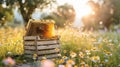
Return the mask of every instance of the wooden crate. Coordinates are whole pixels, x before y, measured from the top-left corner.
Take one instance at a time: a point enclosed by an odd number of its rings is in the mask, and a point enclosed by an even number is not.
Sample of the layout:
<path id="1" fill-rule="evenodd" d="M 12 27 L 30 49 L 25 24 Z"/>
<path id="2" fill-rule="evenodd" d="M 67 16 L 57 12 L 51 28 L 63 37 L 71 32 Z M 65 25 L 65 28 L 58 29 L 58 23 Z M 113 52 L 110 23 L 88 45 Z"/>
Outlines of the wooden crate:
<path id="1" fill-rule="evenodd" d="M 24 53 L 26 57 L 32 58 L 33 56 L 33 54 L 37 54 L 38 55 L 38 59 L 42 59 L 42 57 L 46 57 L 47 59 L 58 58 L 59 57 L 58 55 L 60 52 L 59 48 L 60 50 L 60 44 L 58 36 L 57 38 L 45 39 L 40 39 L 39 36 L 25 36 L 23 37 L 24 41 Z M 56 50 L 57 49 L 59 50 Z"/>

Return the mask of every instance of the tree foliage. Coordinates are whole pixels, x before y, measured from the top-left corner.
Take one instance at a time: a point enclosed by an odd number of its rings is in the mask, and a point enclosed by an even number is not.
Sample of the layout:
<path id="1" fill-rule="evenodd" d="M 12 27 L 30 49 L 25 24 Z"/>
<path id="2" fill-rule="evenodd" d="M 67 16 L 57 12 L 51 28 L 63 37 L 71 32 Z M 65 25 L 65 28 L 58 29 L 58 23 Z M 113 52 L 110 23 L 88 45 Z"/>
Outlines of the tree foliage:
<path id="1" fill-rule="evenodd" d="M 26 24 L 30 18 L 31 20 L 31 16 L 35 9 L 38 8 L 42 9 L 48 6 L 51 6 L 49 5 L 55 2 L 55 0 L 0 0 L 0 4 L 1 4 L 5 3 L 6 5 L 7 6 L 12 7 L 12 8 L 17 6 L 18 8 L 19 6 L 19 9 L 22 15 L 25 22 Z"/>
<path id="2" fill-rule="evenodd" d="M 58 9 L 53 12 L 48 16 L 43 19 L 52 19 L 56 21 L 56 25 L 59 27 L 64 27 L 65 24 L 68 25 L 72 23 L 73 23 L 73 22 L 75 18 L 75 11 L 72 5 L 66 4 L 59 6 L 56 8 Z"/>
<path id="3" fill-rule="evenodd" d="M 13 10 L 12 12 L 11 8 L 5 7 L 7 8 L 3 7 L 2 8 L 2 4 L 0 4 L 0 22 L 1 26 L 4 26 L 6 22 L 8 22 L 12 21 L 12 20 L 14 16 L 13 15 Z"/>
<path id="4" fill-rule="evenodd" d="M 114 3 L 113 0 L 102 0 L 105 2 L 101 5 L 98 3 L 93 2 L 95 1 L 89 1 L 88 3 L 92 8 L 92 9 L 94 12 L 94 14 L 90 13 L 92 14 L 83 17 L 82 20 L 84 23 L 86 29 L 90 29 L 92 26 L 92 28 L 99 27 L 100 23 L 101 21 L 102 23 L 102 25 L 108 29 L 109 29 L 110 25 L 116 21 L 117 20 L 119 20 L 115 18 L 120 17 L 118 15 L 120 15 L 119 12 L 120 14 L 120 11 L 117 9 L 120 8 L 116 6 L 115 3 L 117 3 L 117 1 Z"/>

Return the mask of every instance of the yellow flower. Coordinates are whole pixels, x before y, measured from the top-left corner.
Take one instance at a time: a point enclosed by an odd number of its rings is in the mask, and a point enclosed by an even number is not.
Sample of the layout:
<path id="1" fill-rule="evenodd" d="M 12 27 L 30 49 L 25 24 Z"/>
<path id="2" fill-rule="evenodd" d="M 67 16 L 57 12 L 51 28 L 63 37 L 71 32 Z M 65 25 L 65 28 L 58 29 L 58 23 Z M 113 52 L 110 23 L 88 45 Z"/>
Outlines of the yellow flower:
<path id="1" fill-rule="evenodd" d="M 80 52 L 79 54 L 80 58 L 84 58 L 84 56 L 83 52 Z"/>
<path id="2" fill-rule="evenodd" d="M 65 50 L 63 50 L 63 53 L 67 53 L 67 51 Z"/>
<path id="3" fill-rule="evenodd" d="M 61 57 L 64 59 L 65 59 L 69 58 L 66 56 Z"/>
<path id="4" fill-rule="evenodd" d="M 70 64 L 66 64 L 65 67 L 72 67 L 72 65 Z"/>
<path id="5" fill-rule="evenodd" d="M 106 50 L 102 51 L 105 53 L 108 51 Z"/>
<path id="6" fill-rule="evenodd" d="M 48 59 L 46 57 L 42 57 L 43 61 L 44 60 Z"/>
<path id="7" fill-rule="evenodd" d="M 97 51 L 97 49 L 98 48 L 94 47 L 90 50 L 95 51 Z"/>
<path id="8" fill-rule="evenodd" d="M 98 56 L 95 56 L 91 57 L 91 60 L 96 63 L 96 62 L 100 62 L 100 57 Z"/>
<path id="9" fill-rule="evenodd" d="M 70 55 L 72 58 L 76 57 L 78 55 L 74 52 L 71 52 Z"/>
<path id="10" fill-rule="evenodd" d="M 83 64 L 79 67 L 89 67 L 89 65 L 87 64 Z"/>
<path id="11" fill-rule="evenodd" d="M 112 56 L 112 53 L 106 50 L 102 51 L 108 56 Z"/>
<path id="12" fill-rule="evenodd" d="M 69 64 L 74 65 L 75 63 L 73 60 L 69 59 L 69 61 L 68 59 L 66 63 Z"/>
<path id="13" fill-rule="evenodd" d="M 59 48 L 55 48 L 55 51 L 60 51 L 60 49 Z"/>
<path id="14" fill-rule="evenodd" d="M 112 53 L 110 52 L 106 52 L 107 57 L 108 56 L 112 56 Z"/>
<path id="15" fill-rule="evenodd" d="M 33 54 L 33 58 L 34 60 L 37 59 L 37 54 Z"/>
<path id="16" fill-rule="evenodd" d="M 86 63 L 84 61 L 80 61 L 80 64 L 83 65 Z"/>
<path id="17" fill-rule="evenodd" d="M 59 61 L 58 59 L 58 64 L 61 64 L 65 62 L 64 59 L 60 59 Z"/>
<path id="18" fill-rule="evenodd" d="M 74 65 L 74 67 L 79 67 L 76 65 Z"/>

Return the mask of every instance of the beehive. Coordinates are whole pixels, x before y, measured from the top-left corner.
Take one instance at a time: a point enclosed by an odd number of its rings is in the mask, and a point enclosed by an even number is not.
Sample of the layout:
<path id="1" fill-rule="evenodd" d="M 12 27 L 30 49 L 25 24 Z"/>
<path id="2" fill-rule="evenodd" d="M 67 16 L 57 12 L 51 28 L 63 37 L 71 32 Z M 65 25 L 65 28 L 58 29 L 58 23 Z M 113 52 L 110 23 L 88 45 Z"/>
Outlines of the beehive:
<path id="1" fill-rule="evenodd" d="M 50 38 L 55 36 L 54 23 L 56 23 L 52 20 L 30 20 L 28 23 L 26 28 L 27 28 L 26 32 L 26 36 L 40 36 L 42 38 Z"/>
<path id="2" fill-rule="evenodd" d="M 59 37 L 54 35 L 53 32 L 54 34 L 53 30 L 54 32 L 54 26 L 53 22 L 50 21 L 46 23 L 46 20 L 45 22 L 40 20 L 41 21 L 36 20 L 38 21 L 32 21 L 34 20 L 30 21 L 29 22 L 27 26 L 27 30 L 25 31 L 27 31 L 25 36 L 23 37 L 24 41 L 24 55 L 27 57 L 32 58 L 33 56 L 33 54 L 37 54 L 38 55 L 38 59 L 42 59 L 42 57 L 45 57 L 49 59 L 54 58 L 60 57 L 58 55 L 60 52 L 60 42 Z M 40 30 L 35 30 L 38 28 L 40 28 Z"/>

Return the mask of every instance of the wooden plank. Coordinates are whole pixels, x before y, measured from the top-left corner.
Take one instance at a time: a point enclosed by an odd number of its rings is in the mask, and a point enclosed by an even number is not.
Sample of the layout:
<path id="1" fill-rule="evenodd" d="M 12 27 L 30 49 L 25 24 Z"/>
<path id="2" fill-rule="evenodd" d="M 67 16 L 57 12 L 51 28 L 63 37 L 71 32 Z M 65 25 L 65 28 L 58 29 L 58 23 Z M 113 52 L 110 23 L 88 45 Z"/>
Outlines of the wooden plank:
<path id="1" fill-rule="evenodd" d="M 35 46 L 24 46 L 25 51 L 26 49 L 31 50 L 36 50 Z"/>
<path id="2" fill-rule="evenodd" d="M 51 50 L 50 50 L 38 51 L 38 55 L 43 55 L 47 54 L 56 53 L 60 52 L 60 50 L 56 51 L 55 49 Z"/>
<path id="3" fill-rule="evenodd" d="M 48 50 L 38 51 L 37 55 L 38 54 L 39 55 L 43 55 L 47 54 L 56 53 L 60 52 L 60 50 L 57 51 L 53 49 L 54 50 Z M 33 55 L 35 52 L 36 51 L 25 50 L 24 54 L 25 52 L 25 54 L 29 54 Z"/>
<path id="4" fill-rule="evenodd" d="M 37 49 L 40 50 L 46 50 L 56 48 L 60 48 L 60 45 L 58 44 L 56 45 L 47 45 L 37 46 Z M 24 49 L 32 50 L 36 50 L 35 46 L 24 46 Z"/>
<path id="5" fill-rule="evenodd" d="M 24 45 L 29 46 L 30 45 L 34 45 L 35 47 L 35 41 L 24 41 Z"/>
<path id="6" fill-rule="evenodd" d="M 48 45 L 46 46 L 39 46 L 37 47 L 39 51 L 40 50 L 51 49 L 56 48 L 60 48 L 60 45 Z"/>
<path id="7" fill-rule="evenodd" d="M 52 40 L 48 41 L 37 41 L 37 45 L 40 45 L 49 44 L 47 45 L 52 44 L 58 44 L 59 43 L 58 40 Z"/>
<path id="8" fill-rule="evenodd" d="M 39 36 L 24 36 L 24 40 L 36 40 L 37 37 L 40 41 L 40 39 Z"/>

